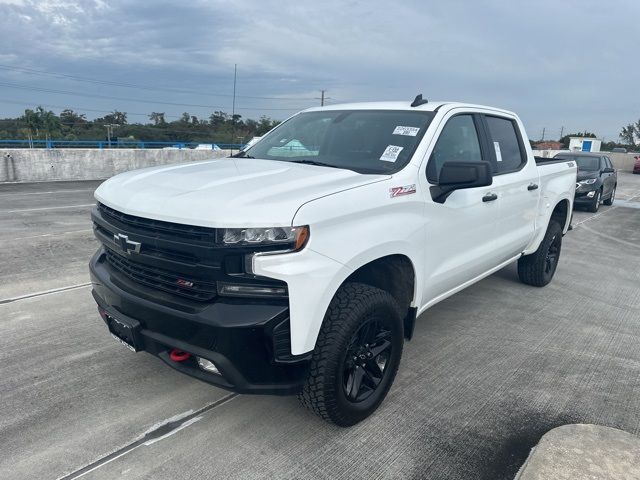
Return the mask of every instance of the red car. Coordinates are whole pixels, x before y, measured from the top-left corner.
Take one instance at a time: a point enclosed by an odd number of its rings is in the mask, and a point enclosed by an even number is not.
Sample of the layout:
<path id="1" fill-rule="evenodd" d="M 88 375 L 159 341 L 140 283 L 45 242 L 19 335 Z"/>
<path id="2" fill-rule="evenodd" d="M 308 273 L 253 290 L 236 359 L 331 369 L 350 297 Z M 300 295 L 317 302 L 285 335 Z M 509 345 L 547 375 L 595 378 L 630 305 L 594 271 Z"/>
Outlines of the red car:
<path id="1" fill-rule="evenodd" d="M 635 161 L 633 171 L 634 174 L 640 174 L 640 155 L 636 155 L 638 156 L 634 156 Z"/>

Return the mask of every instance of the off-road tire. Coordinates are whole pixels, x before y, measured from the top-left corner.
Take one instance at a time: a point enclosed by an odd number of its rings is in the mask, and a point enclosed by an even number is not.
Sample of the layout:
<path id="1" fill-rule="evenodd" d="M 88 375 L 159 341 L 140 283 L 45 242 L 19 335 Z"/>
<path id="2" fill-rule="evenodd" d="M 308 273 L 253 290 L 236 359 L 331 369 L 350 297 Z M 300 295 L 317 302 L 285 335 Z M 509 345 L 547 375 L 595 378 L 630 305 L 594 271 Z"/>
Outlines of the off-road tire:
<path id="1" fill-rule="evenodd" d="M 526 284 L 538 287 L 546 286 L 554 276 L 560 256 L 562 239 L 562 228 L 559 222 L 552 219 L 549 224 L 543 240 L 537 250 L 532 254 L 521 257 L 518 261 L 518 275 L 521 281 Z M 552 246 L 557 247 L 555 262 L 550 270 L 548 268 L 548 255 Z"/>
<path id="2" fill-rule="evenodd" d="M 325 316 L 312 357 L 308 376 L 298 397 L 302 405 L 308 408 L 322 418 L 343 427 L 351 426 L 365 419 L 375 411 L 386 396 L 393 382 L 401 359 L 403 343 L 403 324 L 398 304 L 388 292 L 365 284 L 357 283 L 346 283 L 337 292 L 331 302 Z M 367 399 L 359 403 L 349 401 L 343 387 L 344 375 L 344 366 L 349 345 L 359 328 L 372 319 L 381 319 L 390 330 L 391 350 L 380 383 Z"/>

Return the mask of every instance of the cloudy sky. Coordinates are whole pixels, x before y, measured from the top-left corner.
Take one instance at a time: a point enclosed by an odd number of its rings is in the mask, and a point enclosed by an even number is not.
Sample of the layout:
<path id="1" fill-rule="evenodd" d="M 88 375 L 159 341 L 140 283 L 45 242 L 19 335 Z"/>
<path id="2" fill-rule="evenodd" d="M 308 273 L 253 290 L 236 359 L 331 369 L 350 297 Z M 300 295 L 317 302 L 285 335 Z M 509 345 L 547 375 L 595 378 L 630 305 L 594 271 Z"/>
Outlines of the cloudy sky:
<path id="1" fill-rule="evenodd" d="M 169 119 L 185 111 L 203 118 L 215 110 L 232 111 L 233 67 L 238 64 L 236 111 L 245 117 L 256 118 L 263 114 L 280 120 L 300 109 L 319 104 L 320 90 L 325 89 L 330 102 L 392 100 L 411 100 L 418 92 L 431 99 L 463 101 L 500 106 L 520 113 L 531 137 L 538 140 L 546 126 L 546 137 L 557 138 L 563 126 L 565 133 L 587 128 L 606 140 L 616 139 L 621 126 L 640 118 L 640 3 L 635 0 L 590 1 L 524 0 L 449 1 L 303 0 L 291 1 L 259 0 L 108 0 L 0 0 L 0 117 L 16 116 L 40 103 L 59 113 L 62 107 L 72 107 L 92 118 L 114 109 L 128 112 L 130 121 L 146 121 L 149 111 L 165 112 Z"/>

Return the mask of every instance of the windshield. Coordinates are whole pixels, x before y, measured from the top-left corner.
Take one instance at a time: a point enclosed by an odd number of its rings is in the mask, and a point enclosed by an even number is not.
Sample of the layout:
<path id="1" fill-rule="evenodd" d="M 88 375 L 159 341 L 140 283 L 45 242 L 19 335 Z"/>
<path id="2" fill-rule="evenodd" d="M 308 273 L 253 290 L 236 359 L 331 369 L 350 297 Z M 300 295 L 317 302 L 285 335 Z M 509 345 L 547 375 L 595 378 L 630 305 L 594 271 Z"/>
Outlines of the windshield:
<path id="1" fill-rule="evenodd" d="M 243 152 L 245 156 L 262 159 L 306 163 L 354 170 L 360 173 L 392 173 L 398 171 L 408 163 L 415 149 L 434 116 L 433 112 L 415 111 L 365 110 L 331 110 L 325 111 L 307 112 L 294 116 L 263 138 L 255 145 Z"/>
<path id="2" fill-rule="evenodd" d="M 600 168 L 600 157 L 589 156 L 581 155 L 556 155 L 554 158 L 566 160 L 572 160 L 576 162 L 579 171 L 598 171 Z"/>

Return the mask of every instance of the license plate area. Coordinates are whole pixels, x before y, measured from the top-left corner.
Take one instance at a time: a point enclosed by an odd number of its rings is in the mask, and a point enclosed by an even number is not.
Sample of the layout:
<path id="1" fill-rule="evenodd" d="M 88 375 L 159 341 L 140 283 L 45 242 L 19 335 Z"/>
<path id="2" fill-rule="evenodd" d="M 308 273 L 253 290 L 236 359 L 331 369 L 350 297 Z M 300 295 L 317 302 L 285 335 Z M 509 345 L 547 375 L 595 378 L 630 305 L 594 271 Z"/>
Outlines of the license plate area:
<path id="1" fill-rule="evenodd" d="M 136 352 L 142 350 L 141 344 L 139 336 L 140 324 L 136 320 L 130 319 L 124 319 L 111 315 L 110 313 L 104 312 L 104 318 L 110 333 L 114 339 L 132 351 Z"/>

